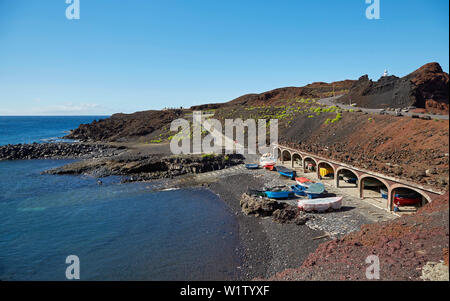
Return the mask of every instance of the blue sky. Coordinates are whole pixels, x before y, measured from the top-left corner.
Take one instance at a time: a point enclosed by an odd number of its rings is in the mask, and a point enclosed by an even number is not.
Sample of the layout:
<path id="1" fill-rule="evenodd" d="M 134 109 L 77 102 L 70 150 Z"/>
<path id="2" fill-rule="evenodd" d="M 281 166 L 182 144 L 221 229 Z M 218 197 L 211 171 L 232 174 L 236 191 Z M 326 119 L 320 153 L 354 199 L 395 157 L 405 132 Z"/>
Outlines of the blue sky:
<path id="1" fill-rule="evenodd" d="M 397 76 L 404 76 L 426 63 L 437 60 L 447 73 L 449 69 L 449 2 L 445 0 L 381 0 L 381 20 L 368 20 L 365 16 L 366 0 L 279 0 L 275 1 L 257 0 L 80 0 L 80 20 L 69 20 L 65 18 L 66 0 L 0 0 L 0 115 L 71 115 L 106 114 L 191 105 L 212 102 L 223 102 L 247 93 L 257 93 L 284 86 L 300 86 L 317 81 L 329 82 L 346 79 L 356 79 L 365 74 L 377 80 L 385 68 Z"/>

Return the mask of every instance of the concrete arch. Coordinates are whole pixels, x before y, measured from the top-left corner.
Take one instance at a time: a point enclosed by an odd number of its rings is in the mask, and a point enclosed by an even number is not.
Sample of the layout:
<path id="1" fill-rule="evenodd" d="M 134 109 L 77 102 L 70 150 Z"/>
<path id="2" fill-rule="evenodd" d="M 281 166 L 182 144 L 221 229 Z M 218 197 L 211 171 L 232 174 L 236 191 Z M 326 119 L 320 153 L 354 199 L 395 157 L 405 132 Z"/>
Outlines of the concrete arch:
<path id="1" fill-rule="evenodd" d="M 361 184 L 362 184 L 363 180 L 367 179 L 368 178 L 372 178 L 377 180 L 384 184 L 389 191 L 390 187 L 388 183 L 383 179 L 375 176 L 369 175 L 364 175 L 359 178 L 359 185 L 362 189 L 363 188 Z"/>
<path id="2" fill-rule="evenodd" d="M 303 165 L 303 159 L 301 155 L 302 154 L 297 153 L 293 153 L 292 156 L 292 163 L 291 167 L 294 168 L 301 168 Z"/>
<path id="3" fill-rule="evenodd" d="M 388 200 L 384 201 L 383 202 L 385 207 L 388 208 L 389 208 L 389 204 L 391 203 L 391 196 L 390 198 L 391 193 L 391 189 L 389 183 L 385 181 L 385 180 L 375 176 L 369 175 L 364 175 L 360 177 L 358 184 L 359 188 L 360 197 L 362 200 L 365 196 L 364 195 L 364 180 L 371 178 L 377 180 L 382 183 L 385 187 L 387 191 L 388 195 Z M 381 195 L 378 196 L 374 198 L 381 198 Z"/>
<path id="4" fill-rule="evenodd" d="M 281 157 L 281 161 L 283 164 L 286 160 L 287 161 L 291 162 L 292 160 L 292 155 L 290 151 L 286 149 L 282 151 Z"/>
<path id="5" fill-rule="evenodd" d="M 360 180 L 360 177 L 357 172 L 356 172 L 349 168 L 343 167 L 339 167 L 336 169 L 335 180 L 335 185 L 338 189 L 340 186 L 340 181 L 339 177 L 342 171 L 347 171 L 351 173 L 355 176 L 357 180 L 355 184 L 355 188 L 357 188 L 359 184 Z"/>
<path id="6" fill-rule="evenodd" d="M 334 166 L 332 166 L 334 165 L 325 161 L 319 161 L 317 164 L 317 175 L 319 179 L 321 178 L 320 174 L 320 170 L 321 166 L 329 166 L 333 171 L 333 176 L 334 174 L 333 178 L 335 178 L 336 174 L 336 171 Z"/>
<path id="7" fill-rule="evenodd" d="M 425 199 L 427 203 L 431 203 L 432 202 L 432 198 L 426 193 L 416 188 L 407 186 L 400 184 L 393 184 L 389 192 L 389 201 L 388 208 L 393 211 L 395 191 L 397 189 L 407 189 L 415 192 L 422 196 L 422 197 L 424 201 Z M 423 200 L 422 202 L 421 206 L 423 206 L 426 204 Z"/>
<path id="8" fill-rule="evenodd" d="M 317 160 L 315 158 L 307 156 L 306 155 L 303 159 L 303 166 L 304 172 L 308 172 L 309 169 L 308 168 L 307 164 L 312 163 L 312 164 L 314 168 L 312 171 L 313 171 L 317 169 Z"/>

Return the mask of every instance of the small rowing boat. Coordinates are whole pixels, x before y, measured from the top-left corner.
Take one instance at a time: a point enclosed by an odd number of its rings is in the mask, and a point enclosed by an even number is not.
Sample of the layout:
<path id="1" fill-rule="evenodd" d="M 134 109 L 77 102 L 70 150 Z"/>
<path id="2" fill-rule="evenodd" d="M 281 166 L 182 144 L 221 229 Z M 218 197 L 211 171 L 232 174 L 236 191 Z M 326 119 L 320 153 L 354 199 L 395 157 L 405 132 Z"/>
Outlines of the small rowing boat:
<path id="1" fill-rule="evenodd" d="M 265 193 L 268 198 L 275 199 L 288 199 L 294 197 L 295 195 L 293 191 L 285 190 L 276 191 L 272 191 L 268 190 L 269 191 L 265 191 Z"/>
<path id="2" fill-rule="evenodd" d="M 247 193 L 249 195 L 255 197 L 266 197 L 266 195 L 264 191 L 255 190 L 249 189 Z"/>
<path id="3" fill-rule="evenodd" d="M 259 167 L 259 165 L 257 164 L 247 164 L 244 166 L 248 169 L 258 169 Z"/>
<path id="4" fill-rule="evenodd" d="M 308 188 L 311 184 L 315 183 L 314 182 L 307 178 L 302 177 L 299 177 L 295 178 L 295 179 L 298 185 L 302 186 L 303 187 Z"/>
<path id="5" fill-rule="evenodd" d="M 261 166 L 270 165 L 274 165 L 276 164 L 276 160 L 273 156 L 272 158 L 272 154 L 268 153 L 265 153 L 260 159 L 260 164 Z"/>
<path id="6" fill-rule="evenodd" d="M 299 185 L 294 185 L 290 187 L 296 196 L 306 196 L 305 190 L 307 189 L 303 186 Z"/>
<path id="7" fill-rule="evenodd" d="M 323 195 L 322 194 L 326 193 L 324 185 L 321 183 L 312 183 L 305 191 L 305 192 L 309 199 L 314 199 L 319 197 Z"/>
<path id="8" fill-rule="evenodd" d="M 287 177 L 294 180 L 296 172 L 295 171 L 288 168 L 282 166 L 278 166 L 277 169 L 280 175 Z"/>
<path id="9" fill-rule="evenodd" d="M 342 197 L 332 197 L 330 198 L 325 198 L 310 200 L 299 200 L 298 203 L 298 208 L 301 210 L 309 212 L 312 211 L 324 212 L 330 209 L 337 210 L 341 209 L 342 205 Z"/>
<path id="10" fill-rule="evenodd" d="M 264 168 L 269 170 L 272 171 L 276 170 L 275 165 L 274 163 L 269 163 L 271 164 L 267 164 L 263 165 Z"/>

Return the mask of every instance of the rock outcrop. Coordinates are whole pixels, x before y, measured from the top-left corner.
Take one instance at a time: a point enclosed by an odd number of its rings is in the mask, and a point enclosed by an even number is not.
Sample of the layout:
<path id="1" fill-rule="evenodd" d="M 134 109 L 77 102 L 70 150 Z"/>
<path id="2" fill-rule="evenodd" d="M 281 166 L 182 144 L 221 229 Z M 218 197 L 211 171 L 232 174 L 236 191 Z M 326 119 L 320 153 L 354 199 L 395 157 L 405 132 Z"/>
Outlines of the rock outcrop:
<path id="1" fill-rule="evenodd" d="M 242 155 L 232 155 L 200 156 L 196 155 L 174 156 L 151 155 L 147 156 L 130 156 L 125 154 L 124 156 L 120 156 L 109 158 L 91 160 L 87 160 L 70 164 L 44 172 L 50 174 L 89 174 L 96 177 L 117 176 L 125 176 L 124 182 L 144 181 L 149 180 L 165 178 L 170 178 L 186 174 L 197 174 L 211 171 L 224 169 L 244 162 Z"/>
<path id="2" fill-rule="evenodd" d="M 349 93 L 339 100 L 344 103 L 351 101 L 361 107 L 372 108 L 404 108 L 412 106 L 432 113 L 445 114 L 449 114 L 449 74 L 443 71 L 441 67 L 438 63 L 430 63 L 423 66 L 405 77 L 388 76 L 382 77 L 376 82 L 369 79 L 367 75 L 360 77 L 352 86 Z"/>
<path id="3" fill-rule="evenodd" d="M 44 144 L 35 143 L 31 144 L 23 144 L 0 146 L 0 160 L 13 160 L 36 159 L 46 159 L 69 158 L 82 158 L 103 157 L 118 154 L 122 148 L 118 148 L 105 145 L 97 144 L 73 143 L 46 143 Z"/>
<path id="4" fill-rule="evenodd" d="M 244 193 L 241 197 L 240 204 L 243 213 L 247 215 L 253 215 L 257 217 L 266 217 L 271 216 L 273 221 L 279 223 L 283 224 L 288 223 L 294 223 L 298 225 L 303 225 L 309 220 L 308 214 L 303 212 L 299 210 L 294 206 L 281 202 L 264 197 L 252 195 L 248 193 Z"/>
<path id="5" fill-rule="evenodd" d="M 143 137 L 163 128 L 167 128 L 171 121 L 182 117 L 185 111 L 181 109 L 175 109 L 171 110 L 155 111 L 157 110 L 137 112 L 132 114 L 114 114 L 109 118 L 93 122 L 90 124 L 82 124 L 76 129 L 71 131 L 71 133 L 64 138 L 85 141 L 126 141 L 135 140 L 141 137 Z"/>

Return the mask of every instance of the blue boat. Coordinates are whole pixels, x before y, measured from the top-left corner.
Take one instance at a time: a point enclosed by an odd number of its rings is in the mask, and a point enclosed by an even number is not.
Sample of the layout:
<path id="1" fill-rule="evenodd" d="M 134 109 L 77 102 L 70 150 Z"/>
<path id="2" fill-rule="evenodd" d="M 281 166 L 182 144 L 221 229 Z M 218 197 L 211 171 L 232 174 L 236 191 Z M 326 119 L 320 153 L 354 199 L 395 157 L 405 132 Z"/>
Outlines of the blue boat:
<path id="1" fill-rule="evenodd" d="M 300 196 L 306 196 L 306 191 L 305 193 L 306 187 L 299 185 L 293 185 L 292 187 L 291 185 L 292 191 L 293 191 L 295 195 Z"/>
<path id="2" fill-rule="evenodd" d="M 291 179 L 294 179 L 296 175 L 296 173 L 295 171 L 285 167 L 281 166 L 277 166 L 277 171 L 278 171 L 280 175 L 287 177 Z"/>
<path id="3" fill-rule="evenodd" d="M 351 184 L 357 184 L 357 178 L 349 178 L 345 179 L 345 182 Z"/>
<path id="4" fill-rule="evenodd" d="M 293 191 L 284 190 L 282 191 L 265 191 L 265 193 L 268 198 L 275 199 L 288 199 L 294 197 L 295 195 Z"/>
<path id="5" fill-rule="evenodd" d="M 259 165 L 257 164 L 247 164 L 244 166 L 248 169 L 258 169 L 259 167 Z"/>
<path id="6" fill-rule="evenodd" d="M 325 192 L 326 194 L 326 191 L 324 185 L 321 183 L 314 183 L 310 185 L 310 187 L 305 190 L 305 192 L 309 199 L 313 199 L 317 198 L 322 197 Z"/>

